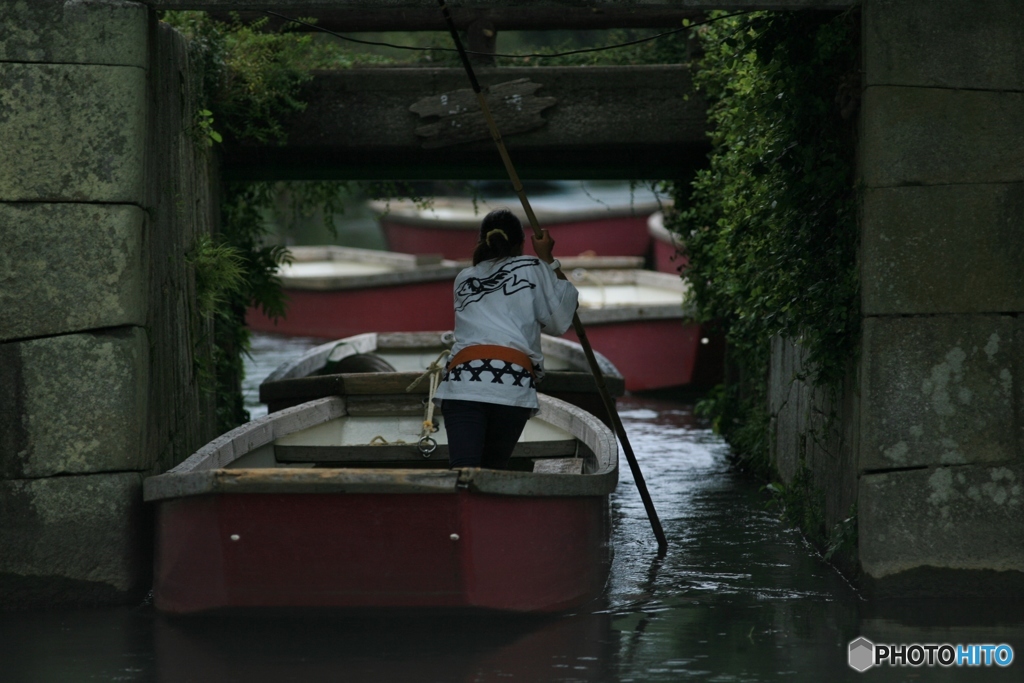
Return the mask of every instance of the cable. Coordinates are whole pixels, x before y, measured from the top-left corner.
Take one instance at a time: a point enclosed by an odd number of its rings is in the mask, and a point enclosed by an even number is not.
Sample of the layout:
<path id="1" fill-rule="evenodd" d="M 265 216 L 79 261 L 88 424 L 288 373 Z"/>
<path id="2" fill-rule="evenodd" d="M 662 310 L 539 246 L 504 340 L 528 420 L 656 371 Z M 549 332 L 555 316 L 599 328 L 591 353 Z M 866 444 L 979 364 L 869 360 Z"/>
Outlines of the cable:
<path id="1" fill-rule="evenodd" d="M 609 50 L 644 43 L 718 21 L 755 12 L 759 10 L 745 10 L 698 22 L 694 22 L 680 28 L 643 38 L 618 44 L 591 48 L 583 48 L 559 53 L 545 54 L 536 53 L 518 54 L 488 53 L 477 52 L 466 50 L 467 54 L 490 57 L 517 58 L 553 58 Z M 336 32 L 299 19 L 292 18 L 267 9 L 265 13 L 292 23 L 296 23 L 331 35 L 343 40 L 360 44 L 393 48 L 414 51 L 428 51 L 457 52 L 456 48 L 434 47 L 419 47 L 395 44 L 384 42 L 362 40 L 342 35 Z"/>

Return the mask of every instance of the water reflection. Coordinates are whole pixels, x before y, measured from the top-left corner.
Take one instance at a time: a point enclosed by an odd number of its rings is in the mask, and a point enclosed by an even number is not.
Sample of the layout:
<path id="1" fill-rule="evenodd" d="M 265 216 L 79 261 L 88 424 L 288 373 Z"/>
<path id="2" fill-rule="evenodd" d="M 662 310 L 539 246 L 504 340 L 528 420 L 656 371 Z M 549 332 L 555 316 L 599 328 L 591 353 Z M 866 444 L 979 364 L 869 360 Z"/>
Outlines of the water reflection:
<path id="1" fill-rule="evenodd" d="M 257 683 L 290 680 L 315 681 L 508 681 L 604 681 L 612 659 L 614 642 L 608 616 L 587 614 L 556 618 L 499 618 L 476 615 L 420 616 L 371 614 L 342 618 L 328 614 L 308 614 L 260 618 L 158 619 L 155 630 L 158 681 L 174 682 L 196 680 L 243 681 Z"/>
<path id="2" fill-rule="evenodd" d="M 694 418 L 688 403 L 627 396 L 619 406 L 670 544 L 662 559 L 627 467 L 612 502 L 614 558 L 607 589 L 601 601 L 571 614 L 541 619 L 484 616 L 375 613 L 340 616 L 334 613 L 251 614 L 176 620 L 155 614 L 150 607 L 0 614 L 0 681 L 80 681 L 397 681 L 650 682 L 667 681 L 1019 681 L 1024 667 L 1024 612 L 1021 605 L 965 601 L 916 601 L 867 604 L 792 531 L 781 525 L 757 485 L 730 470 L 727 447 Z M 846 666 L 846 644 L 860 635 L 880 643 L 1010 643 L 1018 658 L 1010 668 L 877 668 L 860 675 Z M 258 384 L 278 363 L 320 340 L 284 340 L 257 335 L 246 394 L 255 417 L 263 408 L 256 403 Z"/>

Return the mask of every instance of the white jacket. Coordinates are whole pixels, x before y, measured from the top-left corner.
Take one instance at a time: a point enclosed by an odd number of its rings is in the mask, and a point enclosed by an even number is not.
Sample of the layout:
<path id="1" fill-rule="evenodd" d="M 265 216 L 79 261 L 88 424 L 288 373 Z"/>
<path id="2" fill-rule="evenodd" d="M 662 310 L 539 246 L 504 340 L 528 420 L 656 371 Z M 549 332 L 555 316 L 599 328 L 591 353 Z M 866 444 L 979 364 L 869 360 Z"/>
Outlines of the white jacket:
<path id="1" fill-rule="evenodd" d="M 542 332 L 556 336 L 564 334 L 570 326 L 578 303 L 578 291 L 570 282 L 558 279 L 549 265 L 535 257 L 522 256 L 503 259 L 489 260 L 463 270 L 454 282 L 455 342 L 451 351 L 451 358 L 464 348 L 475 345 L 495 345 L 509 347 L 525 353 L 533 363 L 535 376 L 538 380 L 544 375 L 540 341 Z M 445 398 L 538 408 L 534 379 L 519 365 L 505 361 L 469 361 L 444 372 L 434 399 L 438 403 Z"/>

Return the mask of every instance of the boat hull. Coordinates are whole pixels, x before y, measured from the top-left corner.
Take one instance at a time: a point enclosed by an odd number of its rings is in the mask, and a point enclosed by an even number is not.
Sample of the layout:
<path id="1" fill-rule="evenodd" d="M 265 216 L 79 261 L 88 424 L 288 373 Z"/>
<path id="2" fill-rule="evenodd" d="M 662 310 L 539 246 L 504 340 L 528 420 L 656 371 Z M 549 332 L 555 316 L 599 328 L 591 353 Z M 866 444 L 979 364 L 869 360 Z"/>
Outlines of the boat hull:
<path id="1" fill-rule="evenodd" d="M 569 223 L 544 224 L 556 242 L 558 254 L 568 256 L 589 253 L 605 256 L 647 256 L 650 244 L 646 215 L 639 215 L 588 220 L 583 219 Z M 471 257 L 478 238 L 478 224 L 466 229 L 447 227 L 434 227 L 421 222 L 403 222 L 398 216 L 386 216 L 380 221 L 389 249 L 398 252 L 417 254 L 440 253 L 445 259 L 464 259 Z M 527 244 L 527 252 L 532 254 L 532 247 Z"/>
<path id="2" fill-rule="evenodd" d="M 371 331 L 389 332 L 434 330 L 454 327 L 453 294 L 453 278 L 381 287 L 357 289 L 315 290 L 284 288 L 289 300 L 287 315 L 275 321 L 257 309 L 248 309 L 246 321 L 251 330 L 285 335 L 330 338 L 344 337 Z"/>
<path id="3" fill-rule="evenodd" d="M 690 385 L 697 379 L 698 357 L 706 344 L 701 341 L 707 339 L 700 324 L 687 322 L 673 318 L 666 319 L 632 320 L 586 325 L 586 334 L 593 348 L 608 358 L 624 377 L 626 390 L 631 392 L 664 389 Z M 570 328 L 564 337 L 578 342 L 575 332 Z"/>
<path id="4" fill-rule="evenodd" d="M 659 272 L 675 274 L 680 274 L 686 267 L 688 260 L 684 255 L 680 254 L 677 247 L 673 243 L 656 238 L 652 239 L 652 260 L 654 269 Z"/>
<path id="5" fill-rule="evenodd" d="M 154 603 L 160 611 L 180 614 L 235 607 L 319 607 L 474 608 L 515 612 L 553 612 L 573 608 L 599 596 L 608 571 L 608 496 L 524 496 L 490 495 L 461 490 L 454 493 L 394 494 L 221 493 L 161 501 L 158 505 Z"/>

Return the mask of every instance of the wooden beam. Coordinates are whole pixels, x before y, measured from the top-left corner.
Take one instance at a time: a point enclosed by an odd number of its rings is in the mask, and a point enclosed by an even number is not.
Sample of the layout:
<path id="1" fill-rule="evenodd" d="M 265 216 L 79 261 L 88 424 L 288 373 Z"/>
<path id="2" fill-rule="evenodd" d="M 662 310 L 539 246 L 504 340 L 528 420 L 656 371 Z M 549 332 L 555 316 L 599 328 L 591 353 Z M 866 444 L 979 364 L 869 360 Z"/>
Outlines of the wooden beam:
<path id="1" fill-rule="evenodd" d="M 714 10 L 838 10 L 860 5 L 862 0 L 452 0 L 448 3 L 454 14 L 466 10 L 481 11 L 533 12 L 539 9 L 580 10 L 595 12 L 631 9 L 641 13 L 671 10 L 709 11 Z M 382 11 L 413 13 L 424 10 L 438 11 L 434 0 L 140 0 L 157 10 L 186 9 L 210 11 L 259 11 L 272 10 L 286 14 L 299 12 L 305 16 L 340 10 L 350 10 L 371 12 Z"/>
<path id="2" fill-rule="evenodd" d="M 591 8 L 581 7 L 554 8 L 550 7 L 513 8 L 500 6 L 487 8 L 456 8 L 451 12 L 458 30 L 469 30 L 473 25 L 488 22 L 496 32 L 526 30 L 598 30 L 620 28 L 655 28 L 668 29 L 680 27 L 683 19 L 699 19 L 705 12 L 685 8 L 656 6 Z M 447 26 L 436 5 L 404 9 L 334 9 L 302 14 L 273 10 L 279 14 L 305 20 L 313 18 L 317 27 L 337 32 L 434 31 L 447 31 Z M 238 18 L 246 24 L 263 17 L 267 19 L 266 29 L 274 32 L 289 23 L 293 30 L 304 31 L 317 30 L 262 12 L 238 12 Z M 232 20 L 231 12 L 214 12 L 212 16 L 224 21 Z"/>
<path id="3" fill-rule="evenodd" d="M 479 69 L 478 78 L 485 87 L 524 78 L 542 86 L 537 95 L 554 97 L 558 104 L 544 111 L 542 127 L 506 137 L 506 143 L 524 178 L 667 178 L 703 163 L 708 149 L 704 101 L 694 90 L 689 68 L 682 65 L 625 67 L 552 67 Z M 490 139 L 480 139 L 438 149 L 427 148 L 427 139 L 416 134 L 424 121 L 409 108 L 426 97 L 438 97 L 467 88 L 465 73 L 460 69 L 418 68 L 361 68 L 317 74 L 304 93 L 308 108 L 287 122 L 288 137 L 285 146 L 227 141 L 224 147 L 224 172 L 227 179 L 426 178 L 504 178 L 504 170 Z"/>

